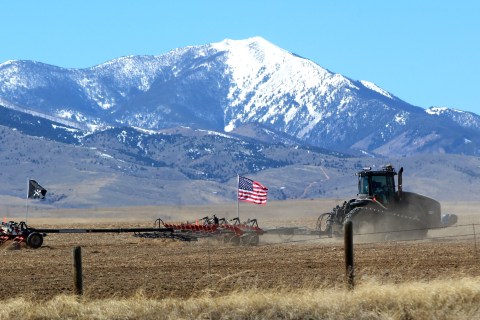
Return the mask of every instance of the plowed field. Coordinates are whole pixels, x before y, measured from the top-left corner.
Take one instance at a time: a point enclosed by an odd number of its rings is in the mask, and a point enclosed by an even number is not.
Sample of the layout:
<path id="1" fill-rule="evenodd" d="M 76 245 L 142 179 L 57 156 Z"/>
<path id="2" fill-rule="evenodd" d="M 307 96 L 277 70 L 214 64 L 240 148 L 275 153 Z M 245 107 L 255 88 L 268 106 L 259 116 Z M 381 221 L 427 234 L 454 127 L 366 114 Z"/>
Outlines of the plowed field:
<path id="1" fill-rule="evenodd" d="M 2 279 L 1 299 L 23 295 L 32 295 L 36 298 L 46 299 L 61 293 L 73 293 L 72 249 L 76 246 L 82 247 L 85 294 L 89 297 L 98 298 L 117 296 L 131 296 L 141 289 L 150 297 L 187 297 L 201 295 L 207 292 L 218 295 L 237 290 L 256 288 L 308 288 L 342 286 L 345 272 L 343 245 L 343 239 L 320 239 L 314 236 L 296 236 L 285 242 L 276 235 L 263 235 L 259 246 L 234 246 L 209 238 L 194 242 L 183 242 L 167 239 L 149 239 L 137 238 L 128 233 L 116 234 L 51 234 L 46 237 L 43 246 L 36 250 L 23 247 L 16 251 L 7 243 L 0 248 L 0 272 Z M 462 229 L 434 231 L 427 240 L 378 243 L 358 240 L 355 244 L 355 260 L 356 282 L 369 281 L 396 283 L 412 280 L 425 280 L 480 275 L 479 250 L 476 246 L 472 225 Z M 152 223 L 126 222 L 119 218 L 115 223 L 103 217 L 94 223 L 72 223 L 77 218 L 70 216 L 68 221 L 57 224 L 46 218 L 34 220 L 36 228 L 69 227 L 150 227 Z M 310 228 L 315 222 L 313 215 L 302 218 L 274 220 L 288 226 L 303 222 Z M 477 216 L 459 219 L 459 224 L 471 223 Z M 179 213 L 177 222 L 185 218 Z"/>

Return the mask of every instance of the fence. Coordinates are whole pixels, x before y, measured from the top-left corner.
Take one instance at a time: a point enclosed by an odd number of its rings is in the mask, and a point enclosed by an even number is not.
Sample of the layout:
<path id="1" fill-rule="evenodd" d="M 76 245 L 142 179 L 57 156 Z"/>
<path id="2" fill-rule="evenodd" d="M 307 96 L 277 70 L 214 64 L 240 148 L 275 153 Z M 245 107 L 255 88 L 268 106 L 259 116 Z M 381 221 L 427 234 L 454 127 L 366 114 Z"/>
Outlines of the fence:
<path id="1" fill-rule="evenodd" d="M 74 290 L 72 279 L 72 247 L 82 246 L 84 294 L 91 297 L 130 296 L 140 289 L 154 297 L 189 296 L 205 293 L 220 294 L 236 290 L 257 289 L 292 290 L 305 288 L 332 287 L 344 287 L 345 263 L 343 238 L 321 238 L 310 234 L 297 235 L 285 242 L 277 235 L 270 235 L 266 233 L 258 246 L 233 246 L 208 237 L 195 242 L 182 242 L 165 239 L 135 239 L 129 234 L 99 235 L 49 235 L 41 249 L 4 251 L 0 268 L 2 275 L 2 284 L 10 289 L 0 294 L 2 299 L 27 292 L 47 297 L 63 293 L 72 294 Z M 477 236 L 478 224 L 466 224 L 445 228 L 430 230 L 428 238 L 379 241 L 373 239 L 380 234 L 356 234 L 353 239 L 356 284 L 373 279 L 383 282 L 398 282 L 414 280 L 429 280 L 443 277 L 466 276 L 480 276 Z M 29 286 L 17 286 L 27 279 Z"/>

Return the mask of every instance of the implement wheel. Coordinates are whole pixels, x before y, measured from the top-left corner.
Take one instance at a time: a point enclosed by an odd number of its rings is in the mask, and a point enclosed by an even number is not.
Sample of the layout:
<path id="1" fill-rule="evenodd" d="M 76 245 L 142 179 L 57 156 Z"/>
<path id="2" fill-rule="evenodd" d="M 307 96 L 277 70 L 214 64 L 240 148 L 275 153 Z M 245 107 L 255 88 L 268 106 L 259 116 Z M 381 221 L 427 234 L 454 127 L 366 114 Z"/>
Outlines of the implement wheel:
<path id="1" fill-rule="evenodd" d="M 229 240 L 229 241 L 232 245 L 236 246 L 240 245 L 241 241 L 240 237 L 236 235 L 232 235 Z"/>
<path id="2" fill-rule="evenodd" d="M 327 235 L 332 238 L 331 222 L 329 221 L 331 213 L 322 213 L 317 220 L 316 227 L 316 231 L 319 231 L 319 236 L 322 237 L 323 235 Z"/>
<path id="3" fill-rule="evenodd" d="M 243 245 L 257 246 L 259 243 L 259 235 L 257 234 L 253 234 L 251 235 L 245 236 L 241 238 L 241 241 Z"/>
<path id="4" fill-rule="evenodd" d="M 29 234 L 26 240 L 26 242 L 27 246 L 33 249 L 36 249 L 40 247 L 43 243 L 43 235 L 37 232 L 31 232 L 33 233 Z"/>

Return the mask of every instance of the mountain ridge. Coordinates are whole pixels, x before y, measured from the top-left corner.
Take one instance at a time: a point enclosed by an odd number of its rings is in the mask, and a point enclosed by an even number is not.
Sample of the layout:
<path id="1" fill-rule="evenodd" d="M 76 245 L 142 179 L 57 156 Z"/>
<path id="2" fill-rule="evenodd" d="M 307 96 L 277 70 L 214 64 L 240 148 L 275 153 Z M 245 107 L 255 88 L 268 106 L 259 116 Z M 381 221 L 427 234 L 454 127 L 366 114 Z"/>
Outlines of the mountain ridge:
<path id="1" fill-rule="evenodd" d="M 20 208 L 24 202 L 24 178 L 33 177 L 50 191 L 44 205 L 51 208 L 159 204 L 202 204 L 235 201 L 235 180 L 238 173 L 260 181 L 269 187 L 269 199 L 304 199 L 320 197 L 347 199 L 356 193 L 356 182 L 353 173 L 365 166 L 380 166 L 387 163 L 405 167 L 407 189 L 441 199 L 466 200 L 475 199 L 480 182 L 477 172 L 480 141 L 480 117 L 474 113 L 441 107 L 421 108 L 411 105 L 369 81 L 352 79 L 330 71 L 314 62 L 289 52 L 259 37 L 242 40 L 227 40 L 217 43 L 176 49 L 162 55 L 121 57 L 90 68 L 67 69 L 31 61 L 8 61 L 0 65 L 0 148 L 1 155 L 0 194 L 10 199 L 17 199 Z M 464 188 L 451 190 L 451 183 Z"/>
<path id="2" fill-rule="evenodd" d="M 0 109 L 0 146 L 2 171 L 0 175 L 0 194 L 4 200 L 0 206 L 7 210 L 21 210 L 25 202 L 25 178 L 35 178 L 49 191 L 46 201 L 31 203 L 31 208 L 82 208 L 145 205 L 188 205 L 235 202 L 236 175 L 240 174 L 264 183 L 269 189 L 269 200 L 303 199 L 324 197 L 348 200 L 356 191 L 356 180 L 354 173 L 366 166 L 380 166 L 389 162 L 398 168 L 403 165 L 406 169 L 404 188 L 442 200 L 455 201 L 476 199 L 480 181 L 480 175 L 476 173 L 480 164 L 478 157 L 442 154 L 432 157 L 428 155 L 418 155 L 410 157 L 370 158 L 347 155 L 315 147 L 304 146 L 296 141 L 283 142 L 283 136 L 262 142 L 257 139 L 245 139 L 243 135 L 235 136 L 234 132 L 228 134 L 205 130 L 180 127 L 154 131 L 130 127 L 114 127 L 89 133 L 84 136 L 83 131 L 10 109 Z M 247 130 L 264 130 L 256 127 Z"/>
<path id="3" fill-rule="evenodd" d="M 162 55 L 121 57 L 90 68 L 78 69 L 66 69 L 37 62 L 21 61 L 9 61 L 0 65 L 0 97 L 5 101 L 22 106 L 27 109 L 88 126 L 90 130 L 111 126 L 134 126 L 150 130 L 156 130 L 179 126 L 188 126 L 228 133 L 241 125 L 256 123 L 276 132 L 282 132 L 306 144 L 353 153 L 363 152 L 387 156 L 389 150 L 396 149 L 395 154 L 402 155 L 429 152 L 439 152 L 478 154 L 480 139 L 480 116 L 447 108 L 440 113 L 438 108 L 424 109 L 408 104 L 370 81 L 355 80 L 327 70 L 316 63 L 280 48 L 260 37 L 242 40 L 226 40 L 211 44 L 176 49 Z M 446 148 L 443 140 L 456 140 L 456 147 Z M 429 122 L 431 129 L 428 133 L 417 123 Z M 412 148 L 412 141 L 423 140 L 420 148 Z M 460 133 L 467 146 L 452 137 Z"/>

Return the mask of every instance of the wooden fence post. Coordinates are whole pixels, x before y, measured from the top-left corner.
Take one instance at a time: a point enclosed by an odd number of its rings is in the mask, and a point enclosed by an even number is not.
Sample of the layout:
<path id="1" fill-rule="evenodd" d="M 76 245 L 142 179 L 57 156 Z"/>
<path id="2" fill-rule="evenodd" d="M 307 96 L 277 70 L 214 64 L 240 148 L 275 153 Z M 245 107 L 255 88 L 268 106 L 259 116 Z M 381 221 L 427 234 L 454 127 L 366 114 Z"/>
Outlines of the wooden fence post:
<path id="1" fill-rule="evenodd" d="M 344 226 L 344 240 L 345 258 L 346 276 L 346 280 L 347 288 L 350 290 L 354 288 L 354 263 L 353 240 L 353 226 L 351 221 L 347 221 Z"/>
<path id="2" fill-rule="evenodd" d="M 476 235 L 475 224 L 472 224 L 474 237 L 474 243 L 475 253 L 475 257 L 478 258 L 477 249 L 477 240 Z"/>
<path id="3" fill-rule="evenodd" d="M 81 247 L 75 247 L 73 250 L 73 267 L 74 293 L 77 295 L 83 295 L 83 281 L 82 262 Z"/>

